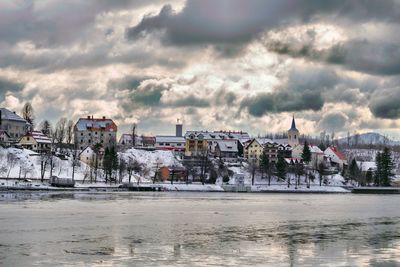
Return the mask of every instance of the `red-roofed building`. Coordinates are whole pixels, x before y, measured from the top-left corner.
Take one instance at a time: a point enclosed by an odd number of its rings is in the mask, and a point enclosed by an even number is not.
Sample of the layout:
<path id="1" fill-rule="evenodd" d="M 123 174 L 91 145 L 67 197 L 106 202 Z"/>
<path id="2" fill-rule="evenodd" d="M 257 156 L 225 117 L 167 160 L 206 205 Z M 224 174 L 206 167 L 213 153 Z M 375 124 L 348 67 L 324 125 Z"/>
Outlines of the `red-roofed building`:
<path id="1" fill-rule="evenodd" d="M 50 151 L 51 147 L 51 141 L 48 136 L 39 131 L 31 131 L 33 132 L 28 132 L 26 135 L 21 138 L 18 144 L 22 146 L 23 148 L 31 150 L 40 153 L 46 152 Z"/>
<path id="2" fill-rule="evenodd" d="M 330 162 L 334 164 L 337 164 L 340 169 L 342 169 L 347 165 L 347 161 L 346 157 L 342 152 L 338 150 L 338 148 L 334 146 L 329 146 L 324 152 L 325 156 L 330 159 Z"/>
<path id="3" fill-rule="evenodd" d="M 108 147 L 116 145 L 117 127 L 113 120 L 105 117 L 99 118 L 95 118 L 89 116 L 86 118 L 80 118 L 74 127 L 74 131 L 75 141 L 79 149 L 82 150 L 87 147 L 99 144 L 103 147 Z"/>

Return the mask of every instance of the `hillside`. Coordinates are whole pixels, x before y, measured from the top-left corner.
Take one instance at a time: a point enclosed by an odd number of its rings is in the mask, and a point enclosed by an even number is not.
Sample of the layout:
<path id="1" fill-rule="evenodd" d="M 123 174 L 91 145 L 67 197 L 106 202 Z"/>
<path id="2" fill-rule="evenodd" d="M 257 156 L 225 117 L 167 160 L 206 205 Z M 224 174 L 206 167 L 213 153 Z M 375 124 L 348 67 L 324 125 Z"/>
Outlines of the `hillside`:
<path id="1" fill-rule="evenodd" d="M 349 142 L 351 146 L 352 145 L 367 145 L 371 144 L 376 145 L 388 145 L 393 146 L 400 145 L 400 141 L 398 141 L 392 140 L 387 137 L 383 135 L 378 133 L 371 132 L 369 133 L 365 133 L 357 135 L 350 136 L 349 139 L 347 137 L 343 138 L 337 140 L 340 145 L 345 145 Z"/>

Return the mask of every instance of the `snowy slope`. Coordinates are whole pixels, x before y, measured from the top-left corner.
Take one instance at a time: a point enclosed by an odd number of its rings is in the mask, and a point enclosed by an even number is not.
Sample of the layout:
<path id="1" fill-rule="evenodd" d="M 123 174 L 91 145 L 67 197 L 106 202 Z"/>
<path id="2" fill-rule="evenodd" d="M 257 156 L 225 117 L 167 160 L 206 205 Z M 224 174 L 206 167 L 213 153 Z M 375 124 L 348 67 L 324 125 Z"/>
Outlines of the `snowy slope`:
<path id="1" fill-rule="evenodd" d="M 393 146 L 398 145 L 400 145 L 400 141 L 391 140 L 391 139 L 383 135 L 378 133 L 370 132 L 371 133 L 367 133 L 359 134 L 358 136 L 354 135 L 349 138 L 350 144 L 354 144 L 353 145 L 357 143 L 361 145 L 362 144 L 366 145 L 371 144 L 377 145 L 380 144 L 385 144 Z M 345 138 L 338 139 L 338 143 L 342 145 L 348 144 L 348 140 L 346 136 Z"/>

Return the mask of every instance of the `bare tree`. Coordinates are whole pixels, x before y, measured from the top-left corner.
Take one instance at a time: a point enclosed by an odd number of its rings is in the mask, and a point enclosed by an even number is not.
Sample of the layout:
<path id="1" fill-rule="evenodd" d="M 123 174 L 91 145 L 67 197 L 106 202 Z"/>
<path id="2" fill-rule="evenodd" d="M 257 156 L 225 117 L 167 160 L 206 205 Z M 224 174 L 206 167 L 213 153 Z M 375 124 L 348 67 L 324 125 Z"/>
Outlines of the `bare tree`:
<path id="1" fill-rule="evenodd" d="M 133 123 L 132 126 L 132 147 L 133 149 L 136 145 L 136 137 L 135 139 L 136 133 L 136 127 L 137 127 L 135 123 Z"/>
<path id="2" fill-rule="evenodd" d="M 66 131 L 67 119 L 63 117 L 64 118 L 60 118 L 56 125 L 55 138 L 57 142 L 59 148 L 61 148 L 66 135 Z"/>
<path id="3" fill-rule="evenodd" d="M 73 139 L 74 125 L 73 121 L 71 120 L 69 120 L 66 125 L 66 142 L 69 146 L 70 145 Z"/>
<path id="4" fill-rule="evenodd" d="M 253 186 L 255 182 L 255 175 L 258 168 L 258 165 L 255 160 L 253 160 L 248 163 L 248 168 L 247 166 L 249 173 L 250 171 L 251 176 L 252 184 Z"/>
<path id="5" fill-rule="evenodd" d="M 9 170 L 8 168 L 7 178 L 8 180 L 11 171 L 16 165 L 17 164 L 19 159 L 18 160 L 17 156 L 11 153 L 8 153 L 7 156 L 7 163 Z"/>
<path id="6" fill-rule="evenodd" d="M 23 107 L 22 111 L 22 115 L 25 120 L 30 124 L 33 129 L 34 125 L 34 110 L 30 102 L 26 102 Z"/>
<path id="7" fill-rule="evenodd" d="M 41 132 L 46 135 L 49 136 L 50 136 L 51 132 L 51 123 L 47 120 L 45 120 L 41 123 L 40 128 Z"/>

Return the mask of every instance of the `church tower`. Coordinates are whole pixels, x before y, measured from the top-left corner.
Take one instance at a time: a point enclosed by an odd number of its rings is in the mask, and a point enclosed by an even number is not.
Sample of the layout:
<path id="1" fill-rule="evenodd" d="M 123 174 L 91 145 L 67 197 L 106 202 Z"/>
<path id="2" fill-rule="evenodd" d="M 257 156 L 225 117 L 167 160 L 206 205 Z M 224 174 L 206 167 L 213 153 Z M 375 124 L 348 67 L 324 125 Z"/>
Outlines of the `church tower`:
<path id="1" fill-rule="evenodd" d="M 294 115 L 293 117 L 291 127 L 288 131 L 288 144 L 292 147 L 293 147 L 299 144 L 299 131 L 296 127 Z"/>

